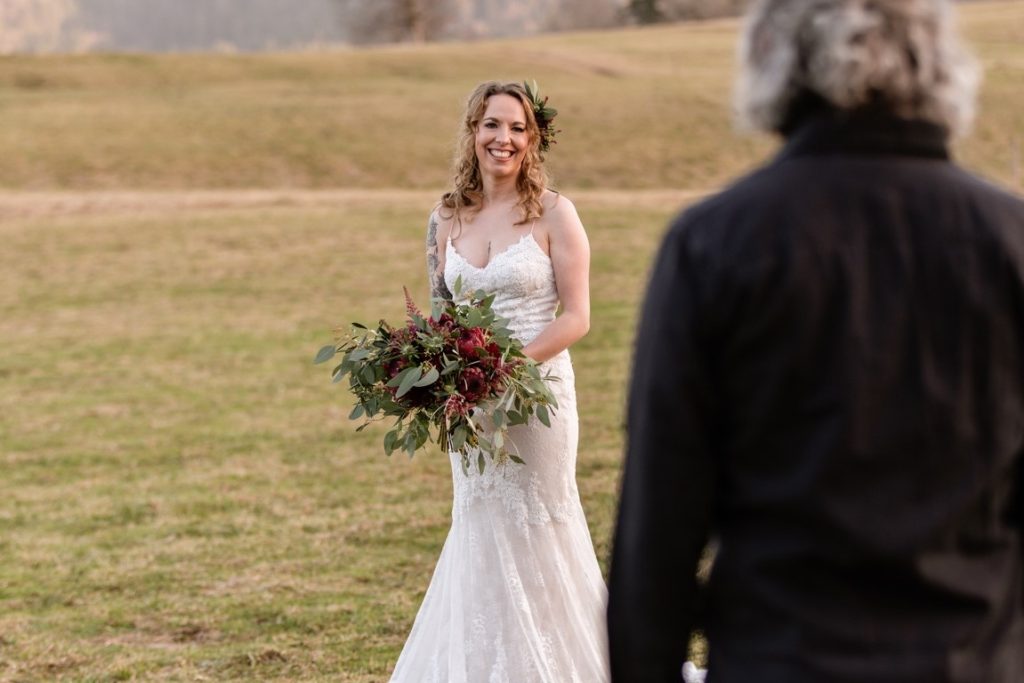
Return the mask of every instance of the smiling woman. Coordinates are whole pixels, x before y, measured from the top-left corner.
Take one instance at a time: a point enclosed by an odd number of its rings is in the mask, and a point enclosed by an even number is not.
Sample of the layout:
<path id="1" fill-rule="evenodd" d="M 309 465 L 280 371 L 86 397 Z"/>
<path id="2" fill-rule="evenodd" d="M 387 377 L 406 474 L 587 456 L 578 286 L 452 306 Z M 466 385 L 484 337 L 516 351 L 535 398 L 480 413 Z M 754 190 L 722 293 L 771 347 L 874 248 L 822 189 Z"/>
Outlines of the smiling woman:
<path id="1" fill-rule="evenodd" d="M 506 443 L 519 461 L 495 462 L 482 471 L 462 469 L 460 455 L 451 453 L 454 490 L 452 525 L 424 600 L 391 681 L 469 683 L 494 680 L 540 683 L 550 681 L 598 683 L 609 680 L 604 619 L 606 592 L 576 485 L 578 426 L 574 373 L 567 348 L 589 331 L 589 242 L 571 201 L 548 189 L 542 154 L 552 135 L 547 126 L 555 113 L 520 84 L 490 82 L 480 85 L 469 97 L 452 187 L 431 215 L 427 241 L 429 273 L 434 297 L 462 299 L 478 289 L 494 295 L 492 307 L 542 373 L 559 378 L 551 387 L 559 406 L 547 425 L 535 420 L 508 428 Z"/>
<path id="2" fill-rule="evenodd" d="M 484 208 L 484 178 L 497 171 L 497 177 L 513 181 L 517 206 L 521 213 L 513 223 L 519 225 L 540 217 L 543 212 L 541 201 L 549 182 L 543 165 L 542 132 L 536 113 L 539 109 L 524 87 L 516 83 L 486 82 L 477 87 L 468 100 L 453 173 L 453 189 L 442 197 L 441 206 L 454 219 L 470 221 Z M 496 167 L 489 162 L 504 161 L 507 156 L 506 165 Z"/>

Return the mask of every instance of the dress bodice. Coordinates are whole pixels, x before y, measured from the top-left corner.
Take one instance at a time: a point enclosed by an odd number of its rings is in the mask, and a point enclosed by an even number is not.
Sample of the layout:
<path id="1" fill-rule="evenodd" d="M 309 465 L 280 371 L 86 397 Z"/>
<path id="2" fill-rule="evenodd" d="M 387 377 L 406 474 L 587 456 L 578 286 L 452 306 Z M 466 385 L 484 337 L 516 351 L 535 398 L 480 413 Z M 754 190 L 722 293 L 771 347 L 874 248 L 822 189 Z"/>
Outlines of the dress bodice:
<path id="1" fill-rule="evenodd" d="M 463 303 L 475 290 L 483 290 L 489 294 L 495 294 L 493 309 L 498 316 L 507 320 L 513 336 L 526 345 L 554 320 L 559 303 L 553 267 L 550 259 L 530 232 L 497 254 L 482 268 L 469 263 L 457 250 L 449 238 L 447 242 L 444 275 L 449 291 L 454 291 L 454 285 L 458 277 L 462 278 L 462 294 L 458 302 Z"/>

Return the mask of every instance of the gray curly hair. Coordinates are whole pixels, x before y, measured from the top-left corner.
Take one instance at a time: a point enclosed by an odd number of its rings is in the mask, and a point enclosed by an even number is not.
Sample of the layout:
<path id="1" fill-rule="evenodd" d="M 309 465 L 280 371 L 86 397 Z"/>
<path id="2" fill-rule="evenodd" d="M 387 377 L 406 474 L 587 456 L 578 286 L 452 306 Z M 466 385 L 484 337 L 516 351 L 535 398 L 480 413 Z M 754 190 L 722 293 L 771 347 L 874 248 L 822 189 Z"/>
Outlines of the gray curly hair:
<path id="1" fill-rule="evenodd" d="M 812 95 L 841 110 L 879 105 L 900 117 L 923 119 L 939 125 L 956 135 L 964 134 L 971 126 L 980 72 L 974 59 L 962 48 L 955 31 L 950 0 L 756 0 L 748 13 L 740 46 L 740 72 L 734 97 L 741 124 L 756 129 L 785 133 L 803 96 Z"/>

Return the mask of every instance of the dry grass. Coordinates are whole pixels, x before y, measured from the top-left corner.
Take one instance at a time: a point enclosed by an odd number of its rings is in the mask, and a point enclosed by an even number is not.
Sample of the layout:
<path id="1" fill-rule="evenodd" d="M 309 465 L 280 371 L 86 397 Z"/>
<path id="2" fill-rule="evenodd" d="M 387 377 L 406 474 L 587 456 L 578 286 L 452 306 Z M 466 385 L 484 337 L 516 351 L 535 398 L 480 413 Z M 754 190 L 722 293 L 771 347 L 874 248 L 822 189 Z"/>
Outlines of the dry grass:
<path id="1" fill-rule="evenodd" d="M 309 359 L 337 323 L 402 315 L 400 283 L 408 283 L 423 300 L 422 225 L 428 207 L 417 194 L 398 193 L 377 202 L 334 197 L 331 204 L 237 206 L 164 210 L 60 211 L 9 219 L 0 226 L 0 335 L 6 342 L 0 368 L 7 389 L 0 398 L 0 659 L 0 681 L 212 680 L 383 680 L 403 641 L 448 527 L 451 477 L 444 457 L 385 460 L 376 434 L 353 434 L 342 394 Z M 649 254 L 677 197 L 652 193 L 645 208 L 605 197 L 599 207 L 581 206 L 594 243 L 594 330 L 575 352 L 584 425 L 579 480 L 600 558 L 606 558 L 618 467 L 622 397 L 634 312 Z"/>
<path id="2" fill-rule="evenodd" d="M 729 113 L 736 22 L 731 20 L 600 33 L 575 33 L 516 40 L 278 55 L 0 57 L 0 104 L 5 116 L 0 132 L 0 188 L 16 189 L 405 188 L 433 189 L 444 185 L 460 104 L 475 83 L 490 78 L 537 78 L 560 111 L 561 137 L 550 164 L 561 186 L 577 188 L 715 187 L 761 158 L 774 144 L 766 139 L 735 135 Z M 1002 1 L 963 6 L 965 32 L 989 69 L 978 132 L 958 150 L 968 164 L 999 181 L 1020 188 L 1024 122 L 1024 2 Z"/>

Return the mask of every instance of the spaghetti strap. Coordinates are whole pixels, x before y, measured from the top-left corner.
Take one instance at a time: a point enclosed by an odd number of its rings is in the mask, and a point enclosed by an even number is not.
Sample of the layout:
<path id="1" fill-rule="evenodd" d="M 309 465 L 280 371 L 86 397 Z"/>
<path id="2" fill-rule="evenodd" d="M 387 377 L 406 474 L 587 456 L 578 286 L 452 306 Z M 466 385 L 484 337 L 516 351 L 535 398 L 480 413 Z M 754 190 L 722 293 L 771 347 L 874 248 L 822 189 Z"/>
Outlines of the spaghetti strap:
<path id="1" fill-rule="evenodd" d="M 532 236 L 534 231 L 535 225 L 536 227 L 537 220 L 535 219 L 532 224 L 531 226 L 530 233 L 528 233 Z"/>
<path id="2" fill-rule="evenodd" d="M 461 217 L 456 217 L 449 229 L 447 235 L 447 242 L 454 247 L 454 243 L 452 235 L 455 228 L 455 224 L 457 223 L 459 227 L 459 234 L 461 237 L 462 229 L 462 224 Z"/>

